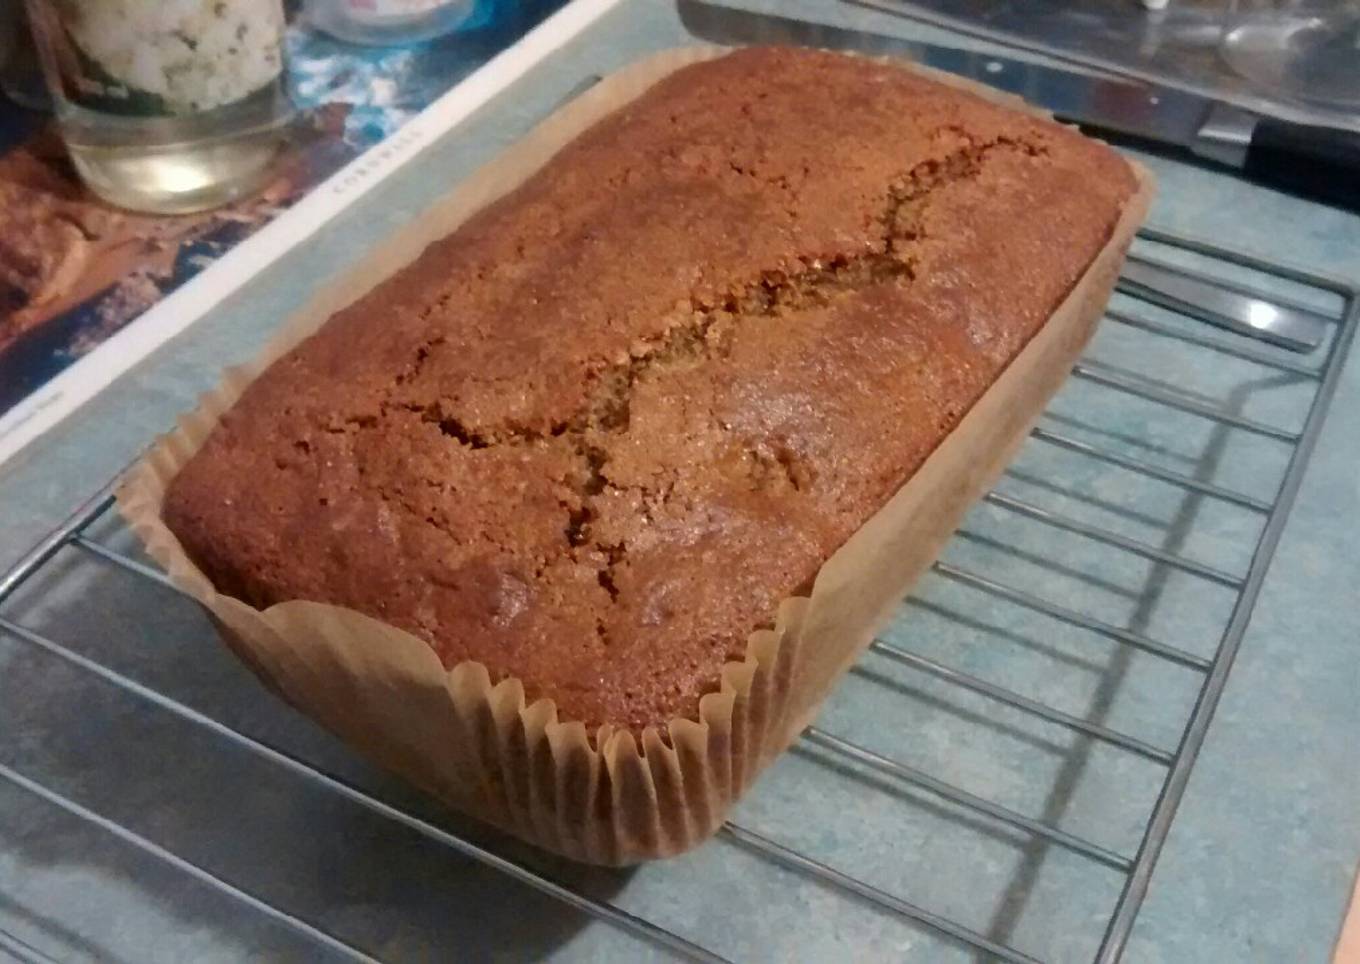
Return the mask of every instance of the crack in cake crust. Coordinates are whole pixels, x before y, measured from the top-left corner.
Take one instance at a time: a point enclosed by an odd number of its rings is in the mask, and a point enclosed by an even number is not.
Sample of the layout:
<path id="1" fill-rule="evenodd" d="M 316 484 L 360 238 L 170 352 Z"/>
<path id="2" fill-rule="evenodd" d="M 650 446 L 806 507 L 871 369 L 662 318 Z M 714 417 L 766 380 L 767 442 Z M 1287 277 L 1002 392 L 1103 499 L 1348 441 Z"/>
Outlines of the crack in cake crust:
<path id="1" fill-rule="evenodd" d="M 424 637 L 447 665 L 475 658 L 496 678 L 519 677 L 530 699 L 550 695 L 566 718 L 638 728 L 688 714 L 781 598 L 806 589 L 822 562 L 904 482 L 1059 302 L 1105 240 L 1134 181 L 1122 160 L 1074 133 L 940 87 L 891 66 L 811 51 L 748 50 L 676 73 L 577 139 L 533 177 L 344 312 L 259 378 L 169 489 L 165 520 L 216 584 L 260 606 L 295 597 L 337 603 L 375 615 Z"/>

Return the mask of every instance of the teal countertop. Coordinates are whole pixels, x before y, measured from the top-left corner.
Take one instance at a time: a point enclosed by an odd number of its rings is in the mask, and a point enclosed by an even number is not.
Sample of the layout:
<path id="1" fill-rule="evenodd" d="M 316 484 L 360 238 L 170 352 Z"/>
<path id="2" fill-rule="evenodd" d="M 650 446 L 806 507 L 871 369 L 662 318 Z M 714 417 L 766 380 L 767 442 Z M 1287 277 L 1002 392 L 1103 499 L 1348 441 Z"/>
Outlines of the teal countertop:
<path id="1" fill-rule="evenodd" d="M 1129 962 L 1327 960 L 1360 851 L 1360 360 L 1351 356 L 1130 943 Z M 656 952 L 506 880 L 0 633 L 0 760 L 383 959 L 641 960 Z M 444 815 L 269 697 L 219 646 L 196 609 L 68 550 L 3 612 L 200 710 L 705 944 L 736 960 L 967 960 L 960 946 L 808 883 L 721 839 L 677 860 L 622 873 L 561 866 Z M 230 364 L 251 358 L 281 319 L 450 186 L 516 140 L 582 79 L 688 40 L 668 4 L 626 0 L 488 105 L 0 470 L 0 571 L 127 463 Z M 1119 878 L 914 794 L 830 771 L 814 750 L 783 758 L 739 807 L 739 821 L 1048 960 L 1089 960 L 1118 890 Z M 182 960 L 317 959 L 319 950 L 284 927 L 12 787 L 0 786 L 0 927 L 60 959 Z M 830 700 L 822 726 L 957 781 L 980 793 L 1131 854 L 1161 777 L 1157 766 L 920 679 L 873 656 Z M 1106 721 L 1162 745 L 1174 745 L 1193 696 L 1186 678 L 1145 662 L 1119 663 L 1114 650 L 1002 609 L 932 576 L 885 638 Z M 1161 189 L 1150 223 L 1348 279 L 1360 279 L 1360 217 L 1264 190 L 1208 170 L 1149 155 Z M 1148 573 L 1062 549 L 1070 573 L 1046 577 L 1066 605 L 1121 598 Z M 1150 634 L 1203 640 L 1222 601 L 1192 586 L 1171 586 L 1143 619 Z M 1020 493 L 1042 470 L 1117 507 L 1131 491 L 1122 483 L 1028 451 L 1007 483 Z M 854 8 L 805 0 L 780 9 L 958 44 L 964 41 Z M 1227 482 L 1257 492 L 1279 468 L 1278 453 L 1242 445 L 1223 457 Z M 1233 566 L 1239 521 L 1207 513 L 1185 550 Z M 1167 494 L 1151 496 L 1121 522 L 1149 539 L 1178 509 Z M 1288 416 L 1292 391 L 1269 385 L 1236 397 L 1256 417 Z M 984 536 L 956 540 L 946 556 L 984 569 L 992 542 Z M 1002 664 L 1003 637 L 1039 637 L 1032 661 Z M 982 506 L 965 527 L 999 541 L 1009 520 Z M 1101 406 L 1073 386 L 1058 401 L 1079 415 Z M 1142 351 L 1106 326 L 1095 352 Z M 129 536 L 108 520 L 97 535 L 131 551 Z M 1110 411 L 1105 423 L 1140 427 L 1134 408 Z M 938 617 L 965 608 L 973 628 Z"/>

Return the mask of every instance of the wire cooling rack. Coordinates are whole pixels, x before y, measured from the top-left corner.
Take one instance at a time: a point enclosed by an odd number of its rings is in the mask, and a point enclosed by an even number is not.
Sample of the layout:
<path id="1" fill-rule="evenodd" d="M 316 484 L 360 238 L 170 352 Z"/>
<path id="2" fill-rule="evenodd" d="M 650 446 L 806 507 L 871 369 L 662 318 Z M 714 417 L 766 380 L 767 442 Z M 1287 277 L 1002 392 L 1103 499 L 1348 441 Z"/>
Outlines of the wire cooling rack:
<path id="1" fill-rule="evenodd" d="M 988 794 L 1003 781 L 985 767 L 962 780 L 874 748 L 849 725 L 857 706 L 833 707 L 792 753 L 828 759 L 833 780 L 880 780 L 911 790 L 877 807 L 925 808 L 973 834 L 1001 832 L 1020 858 L 1009 871 L 1007 906 L 1026 901 L 1042 862 L 1060 851 L 1117 883 L 1112 903 L 1097 915 L 1103 928 L 1079 949 L 1044 939 L 1066 925 L 1040 920 L 1022 943 L 1011 911 L 971 914 L 968 857 L 958 855 L 964 895 L 902 894 L 832 848 L 802 846 L 808 835 L 771 823 L 761 797 L 782 792 L 762 783 L 706 850 L 728 844 L 787 877 L 760 900 L 768 910 L 797 882 L 920 933 L 927 930 L 967 955 L 1022 963 L 1050 958 L 1120 960 L 1240 645 L 1357 326 L 1357 291 L 1345 283 L 1169 233 L 1146 230 L 1134 253 L 1326 318 L 1329 338 L 1310 355 L 1293 355 L 1140 300 L 1117 294 L 1099 337 L 1005 479 L 974 512 L 928 579 L 973 594 L 977 607 L 944 605 L 919 592 L 892 631 L 875 642 L 857 673 L 876 681 L 893 669 L 932 680 L 938 692 L 964 692 L 972 702 L 933 731 L 938 760 L 949 761 L 970 743 L 966 729 L 1018 714 L 1070 735 L 1039 816 Z M 91 677 L 216 741 L 420 836 L 427 848 L 447 848 L 674 956 L 711 962 L 750 951 L 700 924 L 720 894 L 689 893 L 689 920 L 658 920 L 581 884 L 581 874 L 492 836 L 466 832 L 357 784 L 116 667 L 94 646 L 56 638 L 54 629 L 13 612 L 24 593 L 41 596 L 58 568 L 114 567 L 146 586 L 169 587 L 163 575 L 117 543 L 110 482 L 0 579 L 0 635 L 42 660 Z M 919 645 L 927 617 L 948 620 L 956 639 L 987 631 L 983 610 L 1002 625 L 986 659 L 1003 660 L 1034 644 L 1009 627 L 1036 617 L 1108 646 L 1114 657 L 1101 664 L 1086 712 L 1072 712 L 1002 682 L 1008 672 L 966 669 L 963 650 Z M 210 860 L 187 857 L 28 770 L 0 761 L 0 781 L 241 904 L 341 959 L 377 960 L 379 953 L 258 891 L 247 873 L 215 869 Z M 1099 747 L 1155 769 L 1127 847 L 1105 842 L 1099 803 L 1088 829 L 1067 827 L 1064 791 Z M 1164 706 L 1145 696 L 1145 714 L 1162 721 L 1159 740 L 1110 721 L 1133 655 L 1189 675 L 1188 698 Z M 1108 582 L 1131 561 L 1139 566 L 1135 588 L 1117 587 L 1120 606 L 1096 612 L 1087 595 L 1062 586 Z M 929 876 L 921 851 L 885 844 L 894 882 Z M 0 949 L 24 961 L 53 959 L 30 939 L 0 928 Z M 1131 494 L 1155 486 L 1174 511 L 1149 530 L 1157 514 Z M 1022 546 L 981 530 L 1018 522 L 1031 526 Z M 1218 622 L 1186 628 L 1176 613 L 1220 613 Z M 1178 608 L 1168 603 L 1173 579 L 1189 580 Z M 1022 562 L 1043 574 L 1036 584 L 1013 577 Z M 1236 365 L 1252 374 L 1243 383 L 1224 382 L 1223 372 Z M 1059 902 L 1075 901 L 1087 885 L 1067 883 Z M 648 868 L 664 882 L 675 863 Z M 1270 450 L 1269 456 L 1242 456 L 1253 444 Z M 1208 517 L 1210 533 L 1201 539 L 1194 526 Z M 1126 795 L 1116 786 L 1098 802 Z M 1221 604 L 1199 603 L 1216 591 Z"/>

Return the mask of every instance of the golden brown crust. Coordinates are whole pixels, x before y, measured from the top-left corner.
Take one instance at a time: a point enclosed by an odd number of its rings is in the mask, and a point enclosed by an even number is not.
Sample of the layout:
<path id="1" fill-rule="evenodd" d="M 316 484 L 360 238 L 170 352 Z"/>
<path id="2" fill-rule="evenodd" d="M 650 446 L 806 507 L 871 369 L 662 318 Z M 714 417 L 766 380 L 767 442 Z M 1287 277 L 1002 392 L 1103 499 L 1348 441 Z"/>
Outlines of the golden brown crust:
<path id="1" fill-rule="evenodd" d="M 778 601 L 807 586 L 822 562 L 907 479 L 1058 304 L 1104 243 L 1136 181 L 1115 153 L 1057 125 L 999 108 L 888 65 L 821 52 L 758 47 L 679 71 L 568 146 L 543 171 L 349 308 L 259 377 L 170 487 L 164 519 L 218 588 L 260 607 L 298 597 L 349 606 L 421 635 L 449 666 L 471 658 L 555 701 L 564 718 L 639 728 L 690 714 Z"/>

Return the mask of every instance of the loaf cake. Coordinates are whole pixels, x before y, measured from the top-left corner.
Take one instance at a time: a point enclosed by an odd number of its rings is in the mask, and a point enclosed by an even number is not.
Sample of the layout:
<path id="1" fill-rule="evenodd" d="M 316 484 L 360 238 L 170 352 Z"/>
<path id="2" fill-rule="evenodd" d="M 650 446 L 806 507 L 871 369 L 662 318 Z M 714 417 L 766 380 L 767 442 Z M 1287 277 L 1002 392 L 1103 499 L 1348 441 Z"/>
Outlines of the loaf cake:
<path id="1" fill-rule="evenodd" d="M 754 47 L 679 69 L 575 139 L 518 189 L 485 208 L 403 270 L 342 311 L 253 381 L 165 491 L 163 520 L 217 591 L 259 608 L 297 599 L 353 608 L 425 640 L 446 667 L 476 660 L 496 679 L 520 679 L 527 699 L 551 698 L 561 719 L 636 731 L 694 715 L 725 664 L 743 658 L 751 631 L 772 624 L 779 601 L 807 591 L 823 563 L 903 485 L 1057 308 L 1109 240 L 1138 180 L 1118 154 L 1074 131 L 879 61 L 811 50 Z"/>

